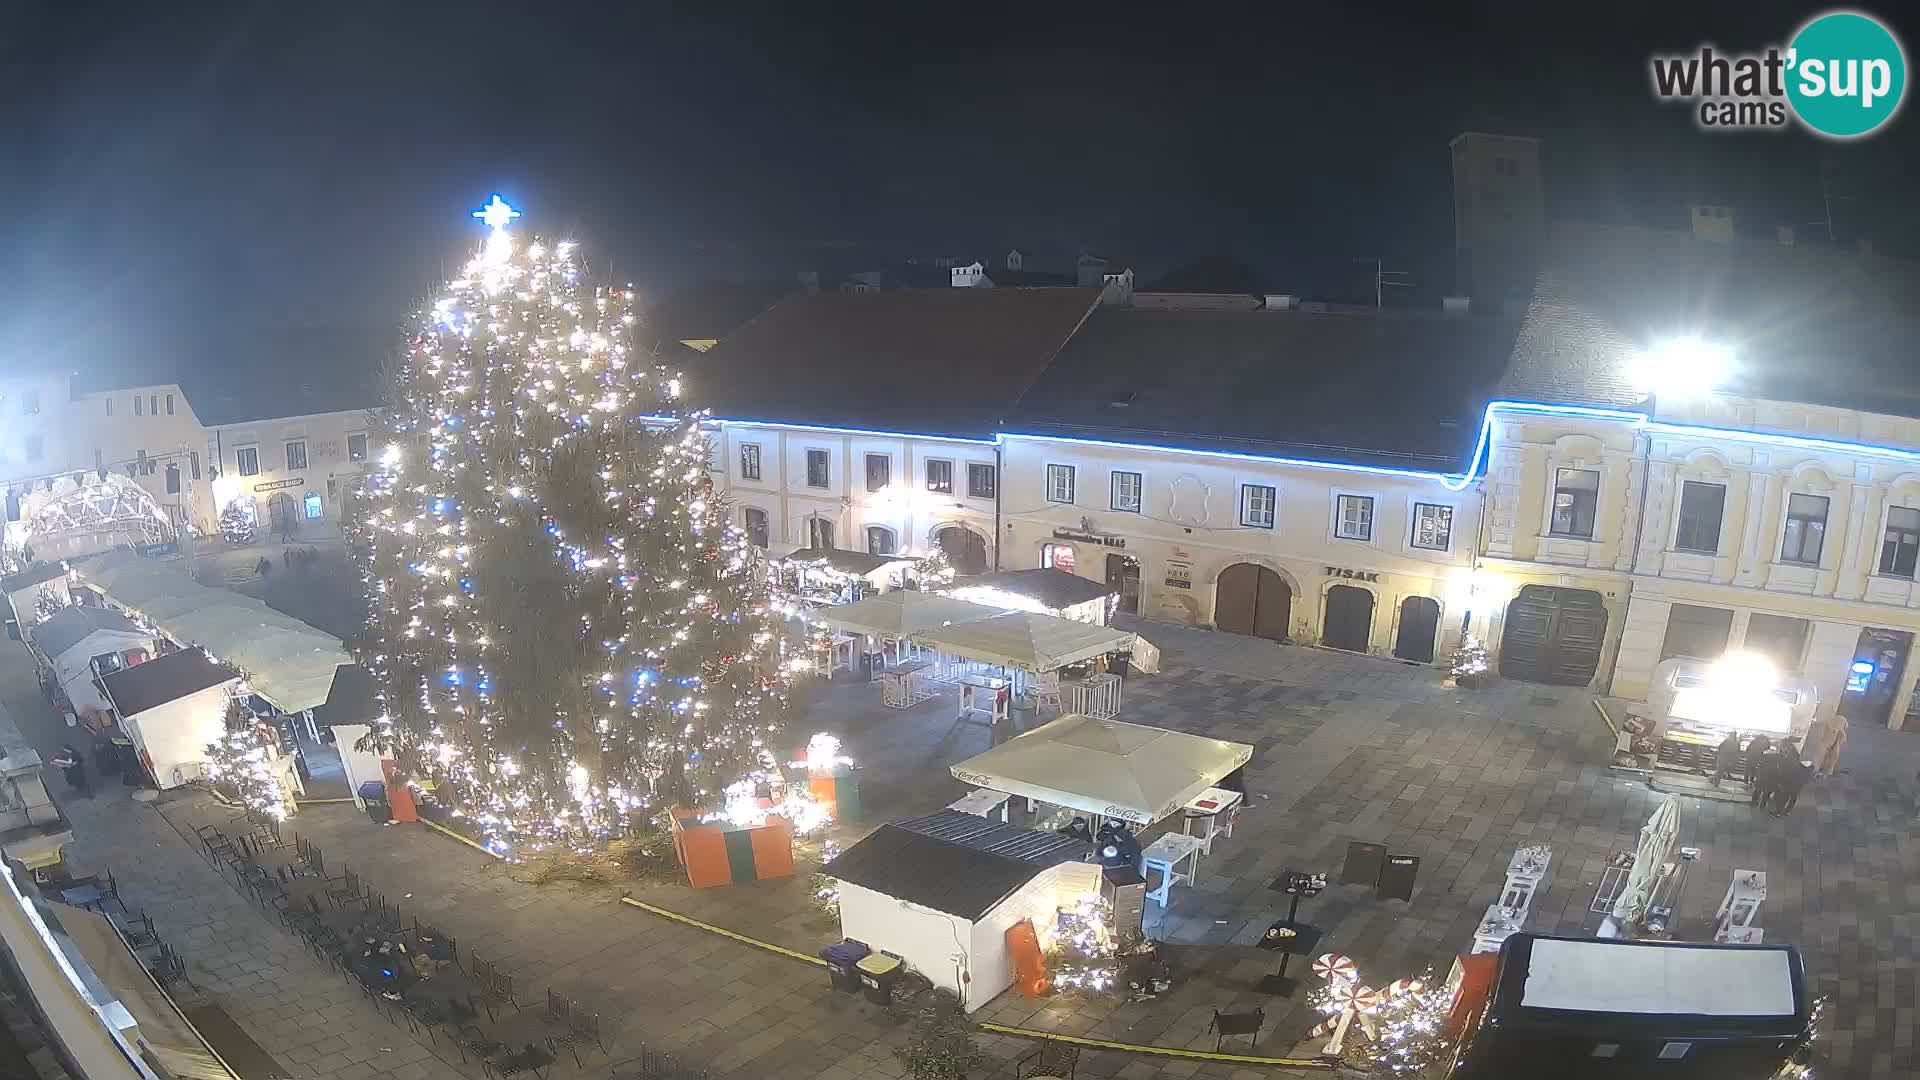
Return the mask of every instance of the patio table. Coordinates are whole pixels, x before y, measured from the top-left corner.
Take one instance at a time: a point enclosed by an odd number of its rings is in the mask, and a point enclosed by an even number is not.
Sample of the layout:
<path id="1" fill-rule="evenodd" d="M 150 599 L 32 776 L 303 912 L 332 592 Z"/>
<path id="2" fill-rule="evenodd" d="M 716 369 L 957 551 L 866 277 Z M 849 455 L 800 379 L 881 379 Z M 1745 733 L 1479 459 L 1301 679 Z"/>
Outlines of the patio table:
<path id="1" fill-rule="evenodd" d="M 1011 683 L 1009 679 L 978 675 L 965 675 L 958 680 L 960 687 L 960 708 L 958 720 L 980 723 L 972 720 L 973 713 L 986 713 L 989 724 L 1010 719 Z"/>
<path id="2" fill-rule="evenodd" d="M 1202 853 L 1211 854 L 1211 840 L 1222 831 L 1232 836 L 1232 817 L 1244 797 L 1240 792 L 1211 786 L 1182 807 L 1182 834 L 1193 835 L 1193 826 L 1198 822 L 1201 826 Z"/>
<path id="3" fill-rule="evenodd" d="M 913 661 L 880 673 L 883 706 L 899 709 L 909 708 L 934 696 L 934 692 L 926 677 L 930 664 L 924 661 Z"/>
<path id="4" fill-rule="evenodd" d="M 1146 895 L 1156 900 L 1165 908 L 1168 904 L 1171 887 L 1180 882 L 1192 883 L 1196 880 L 1199 856 L 1203 849 L 1203 842 L 1198 838 L 1179 833 L 1168 832 L 1162 835 L 1142 853 L 1143 870 L 1159 870 L 1162 874 L 1160 884 Z M 1184 871 L 1177 869 L 1183 861 L 1189 867 Z"/>

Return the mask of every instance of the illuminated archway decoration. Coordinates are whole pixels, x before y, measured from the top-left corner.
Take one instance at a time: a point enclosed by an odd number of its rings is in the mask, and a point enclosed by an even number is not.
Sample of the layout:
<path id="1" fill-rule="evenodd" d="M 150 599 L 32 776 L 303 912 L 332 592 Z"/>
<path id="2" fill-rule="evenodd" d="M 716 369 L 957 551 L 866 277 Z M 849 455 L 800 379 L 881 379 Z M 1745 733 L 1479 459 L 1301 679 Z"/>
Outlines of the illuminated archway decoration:
<path id="1" fill-rule="evenodd" d="M 23 541 L 43 553 L 70 557 L 124 544 L 157 544 L 177 540 L 177 533 L 166 510 L 136 481 L 115 473 L 85 472 L 52 481 L 50 490 L 32 493 L 25 499 Z"/>

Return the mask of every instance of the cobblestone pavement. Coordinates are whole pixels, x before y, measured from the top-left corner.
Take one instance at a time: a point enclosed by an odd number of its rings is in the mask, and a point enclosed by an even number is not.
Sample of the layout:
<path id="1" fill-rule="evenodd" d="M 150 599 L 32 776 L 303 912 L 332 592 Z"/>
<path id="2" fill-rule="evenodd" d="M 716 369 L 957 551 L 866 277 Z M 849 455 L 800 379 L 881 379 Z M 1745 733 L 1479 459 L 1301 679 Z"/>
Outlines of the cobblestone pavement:
<path id="1" fill-rule="evenodd" d="M 1335 885 L 1300 913 L 1378 982 L 1445 966 L 1465 949 L 1516 845 L 1548 842 L 1556 853 L 1551 879 L 1535 902 L 1532 929 L 1589 932 L 1600 918 L 1586 911 L 1608 852 L 1630 844 L 1661 796 L 1606 765 L 1612 740 L 1585 692 L 1501 682 L 1477 692 L 1445 689 L 1432 669 L 1154 624 L 1143 629 L 1167 654 L 1163 674 L 1129 678 L 1122 718 L 1250 742 L 1258 748 L 1247 778 L 1254 798 L 1234 837 L 1219 839 L 1195 886 L 1178 888 L 1166 913 L 1148 908 L 1181 979 L 1165 1000 L 1121 1006 L 1005 994 L 977 1014 L 982 1020 L 1124 1041 L 1212 1049 L 1212 1009 L 1265 1005 L 1269 1021 L 1259 1049 L 1281 1054 L 1311 1021 L 1303 1001 L 1266 998 L 1256 987 L 1274 960 L 1251 945 L 1285 906 L 1265 885 L 1283 869 L 1337 870 L 1349 840 L 1377 841 L 1422 860 L 1412 903 L 1377 900 L 1361 888 Z M 619 905 L 613 890 L 519 884 L 495 861 L 420 827 L 378 828 L 340 805 L 305 809 L 294 826 L 327 848 L 331 867 L 350 863 L 393 899 L 457 935 L 463 953 L 498 961 L 531 997 L 548 985 L 589 1002 L 616 1023 L 614 1059 L 642 1039 L 663 1043 L 733 1075 L 771 1078 L 897 1076 L 899 1032 L 858 1000 L 830 993 L 820 970 Z M 1857 729 L 1846 753 L 1850 772 L 1817 783 L 1790 818 L 1773 819 L 1739 804 L 1683 797 L 1679 842 L 1704 849 L 1678 904 L 1678 936 L 1701 940 L 1733 869 L 1766 869 L 1771 892 L 1758 920 L 1770 941 L 1800 944 L 1814 991 L 1833 995 L 1826 1076 L 1913 1075 L 1915 1014 L 1913 794 L 1920 739 Z M 878 707 L 876 687 L 846 684 L 814 691 L 805 729 L 839 733 L 861 764 L 866 820 L 840 829 L 845 841 L 880 822 L 940 807 L 963 792 L 945 767 L 1012 733 L 952 722 L 952 702 L 938 699 L 903 713 Z M 698 892 L 674 884 L 635 887 L 638 898 L 808 953 L 835 936 L 836 927 L 807 907 L 806 877 Z M 1079 1069 L 1088 1076 L 1253 1076 L 1222 1064 L 1088 1052 Z M 124 872 L 129 894 L 194 858 L 167 851 L 160 833 Z M 1002 1062 L 1026 1044 L 995 1036 L 982 1042 Z M 83 852 L 101 844 L 83 806 L 78 822 Z M 290 938 L 268 952 L 297 965 Z M 193 804 L 172 802 L 167 814 L 193 816 Z M 337 988 L 339 980 L 309 972 L 302 979 Z"/>

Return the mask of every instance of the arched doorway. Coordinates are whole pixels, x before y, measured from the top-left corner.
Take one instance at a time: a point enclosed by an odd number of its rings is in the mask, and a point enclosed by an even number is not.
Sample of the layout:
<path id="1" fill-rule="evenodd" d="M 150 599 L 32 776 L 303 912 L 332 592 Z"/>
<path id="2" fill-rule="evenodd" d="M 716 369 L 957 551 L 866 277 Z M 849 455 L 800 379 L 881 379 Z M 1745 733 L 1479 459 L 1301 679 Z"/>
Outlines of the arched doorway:
<path id="1" fill-rule="evenodd" d="M 1527 584 L 1507 607 L 1499 659 L 1500 673 L 1505 678 L 1556 685 L 1583 686 L 1591 683 L 1598 669 L 1608 618 L 1601 595 L 1594 591 Z"/>
<path id="2" fill-rule="evenodd" d="M 1328 647 L 1357 652 L 1367 652 L 1369 645 L 1374 599 L 1370 591 L 1353 586 L 1335 585 L 1327 592 L 1325 618 L 1322 633 L 1322 644 Z"/>
<path id="3" fill-rule="evenodd" d="M 1399 625 L 1393 654 L 1398 658 L 1421 663 L 1431 663 L 1434 658 L 1436 633 L 1440 614 L 1439 603 L 1430 597 L 1411 596 L 1403 600 L 1400 609 Z"/>
<path id="4" fill-rule="evenodd" d="M 296 521 L 296 510 L 293 498 L 285 492 L 280 492 L 271 496 L 268 501 L 269 519 L 269 531 L 275 535 L 287 535 L 293 531 Z"/>
<path id="5" fill-rule="evenodd" d="M 1237 563 L 1224 569 L 1216 582 L 1215 625 L 1221 631 L 1281 641 L 1286 640 L 1290 619 L 1292 590 L 1281 576 L 1271 569 L 1257 564 Z"/>
<path id="6" fill-rule="evenodd" d="M 985 573 L 988 568 L 986 540 L 974 531 L 958 525 L 948 525 L 936 530 L 933 537 L 959 575 L 976 575 Z"/>

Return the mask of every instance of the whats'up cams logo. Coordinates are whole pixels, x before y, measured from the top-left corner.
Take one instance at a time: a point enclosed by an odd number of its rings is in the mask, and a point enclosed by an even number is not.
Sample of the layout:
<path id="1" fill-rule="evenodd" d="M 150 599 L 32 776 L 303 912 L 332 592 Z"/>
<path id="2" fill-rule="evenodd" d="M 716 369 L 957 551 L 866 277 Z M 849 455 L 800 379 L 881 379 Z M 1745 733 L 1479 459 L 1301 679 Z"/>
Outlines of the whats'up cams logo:
<path id="1" fill-rule="evenodd" d="M 1726 55 L 1704 45 L 1696 53 L 1654 56 L 1650 62 L 1654 93 L 1662 100 L 1688 102 L 1700 127 L 1707 130 L 1782 129 L 1795 120 L 1815 134 L 1839 140 L 1865 136 L 1883 127 L 1898 112 L 1904 95 L 1906 70 L 1903 49 L 1897 37 L 1879 20 L 1858 12 L 1840 11 L 1819 15 L 1801 27 L 1785 49 L 1771 45 L 1762 53 Z"/>

